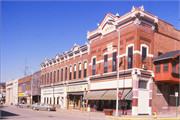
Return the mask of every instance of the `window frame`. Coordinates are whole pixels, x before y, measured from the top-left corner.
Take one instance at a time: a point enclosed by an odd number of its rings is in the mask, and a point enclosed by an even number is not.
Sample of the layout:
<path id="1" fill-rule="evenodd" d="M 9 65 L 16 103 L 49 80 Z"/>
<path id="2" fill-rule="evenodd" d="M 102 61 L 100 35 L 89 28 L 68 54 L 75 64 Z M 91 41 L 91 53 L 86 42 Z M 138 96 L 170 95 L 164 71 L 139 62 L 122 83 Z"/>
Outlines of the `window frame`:
<path id="1" fill-rule="evenodd" d="M 95 75 L 96 73 L 96 58 L 93 58 L 92 61 L 93 62 L 92 67 L 92 75 Z"/>
<path id="2" fill-rule="evenodd" d="M 107 73 L 108 71 L 108 54 L 105 54 L 104 57 L 104 73 Z"/>
<path id="3" fill-rule="evenodd" d="M 147 47 L 143 46 L 142 47 L 142 63 L 146 63 L 147 61 Z M 145 50 L 145 51 L 144 52 L 144 50 Z"/>
<path id="4" fill-rule="evenodd" d="M 82 65 L 83 64 L 79 63 L 79 73 L 78 78 L 81 79 L 81 69 Z"/>
<path id="5" fill-rule="evenodd" d="M 52 82 L 52 72 L 50 72 L 50 85 Z"/>
<path id="6" fill-rule="evenodd" d="M 85 61 L 84 64 L 84 78 L 88 77 L 87 76 L 87 61 Z"/>
<path id="7" fill-rule="evenodd" d="M 133 67 L 133 46 L 129 46 L 128 48 L 128 52 L 127 55 L 128 53 L 127 57 L 127 61 L 128 65 L 127 63 L 127 69 L 132 69 Z M 130 49 L 132 49 L 132 53 L 131 54 Z M 131 59 L 131 61 L 128 60 Z"/>
<path id="8" fill-rule="evenodd" d="M 59 82 L 59 68 L 57 71 L 57 82 Z"/>
<path id="9" fill-rule="evenodd" d="M 46 84 L 46 72 L 45 74 L 45 86 Z"/>
<path id="10" fill-rule="evenodd" d="M 176 73 L 176 61 L 174 59 L 172 62 L 172 72 L 175 73 Z"/>
<path id="11" fill-rule="evenodd" d="M 148 85 L 148 81 L 143 80 L 139 80 L 138 87 L 140 89 L 147 89 Z M 143 84 L 144 85 L 146 86 L 144 88 Z M 144 83 L 145 83 L 146 84 L 144 84 Z"/>
<path id="12" fill-rule="evenodd" d="M 56 79 L 56 71 L 54 71 L 54 79 L 53 83 L 55 83 Z"/>
<path id="13" fill-rule="evenodd" d="M 63 80 L 63 68 L 61 68 L 61 83 Z"/>
<path id="14" fill-rule="evenodd" d="M 72 80 L 72 66 L 69 66 L 69 80 Z"/>
<path id="15" fill-rule="evenodd" d="M 168 72 L 169 70 L 169 60 L 165 60 L 164 62 L 163 60 L 163 72 Z M 167 71 L 166 69 L 167 66 Z"/>
<path id="16" fill-rule="evenodd" d="M 76 79 L 76 68 L 77 70 L 76 66 L 77 67 L 75 63 L 74 68 L 74 74 L 73 79 Z"/>
<path id="17" fill-rule="evenodd" d="M 155 71 L 156 73 L 160 73 L 161 72 L 161 62 L 160 61 L 156 62 L 155 67 L 156 70 Z M 159 69 L 159 71 L 157 71 Z M 157 68 L 159 68 L 157 69 Z"/>
<path id="18" fill-rule="evenodd" d="M 115 51 L 114 53 L 113 51 L 113 55 L 112 58 L 113 56 L 112 65 L 112 71 L 116 71 L 117 63 L 117 51 Z M 115 64 L 116 65 L 113 64 L 114 62 Z"/>
<path id="19" fill-rule="evenodd" d="M 65 67 L 65 82 L 67 79 L 67 67 Z"/>

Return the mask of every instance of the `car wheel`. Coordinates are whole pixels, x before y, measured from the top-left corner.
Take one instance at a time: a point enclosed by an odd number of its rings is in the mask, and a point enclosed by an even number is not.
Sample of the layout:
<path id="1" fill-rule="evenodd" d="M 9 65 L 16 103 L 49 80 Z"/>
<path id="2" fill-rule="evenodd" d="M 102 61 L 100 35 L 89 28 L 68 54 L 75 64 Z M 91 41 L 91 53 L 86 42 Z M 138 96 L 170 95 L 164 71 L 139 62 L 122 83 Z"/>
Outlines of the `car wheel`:
<path id="1" fill-rule="evenodd" d="M 47 111 L 50 111 L 50 108 L 47 108 Z"/>

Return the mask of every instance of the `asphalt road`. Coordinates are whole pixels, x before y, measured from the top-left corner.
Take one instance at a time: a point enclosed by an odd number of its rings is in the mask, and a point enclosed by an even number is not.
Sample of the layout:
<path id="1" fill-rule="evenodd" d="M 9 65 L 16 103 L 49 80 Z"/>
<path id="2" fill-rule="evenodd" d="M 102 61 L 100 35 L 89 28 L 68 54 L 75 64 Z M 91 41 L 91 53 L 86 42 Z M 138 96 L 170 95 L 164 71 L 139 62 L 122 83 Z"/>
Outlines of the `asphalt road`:
<path id="1" fill-rule="evenodd" d="M 90 116 L 85 116 L 77 114 L 61 113 L 53 111 L 46 111 L 34 110 L 26 108 L 18 108 L 14 106 L 12 106 L 2 105 L 1 108 L 1 119 L 12 120 L 114 120 L 112 119 L 105 118 Z"/>

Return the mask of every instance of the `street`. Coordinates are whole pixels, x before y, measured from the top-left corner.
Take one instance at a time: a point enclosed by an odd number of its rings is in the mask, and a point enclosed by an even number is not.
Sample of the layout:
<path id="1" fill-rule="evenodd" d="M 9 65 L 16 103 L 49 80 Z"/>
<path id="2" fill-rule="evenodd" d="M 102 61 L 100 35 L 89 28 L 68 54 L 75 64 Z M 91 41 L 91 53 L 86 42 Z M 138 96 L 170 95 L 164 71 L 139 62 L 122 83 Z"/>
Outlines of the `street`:
<path id="1" fill-rule="evenodd" d="M 18 108 L 14 106 L 12 106 L 2 105 L 1 108 L 1 119 L 14 120 L 50 120 L 48 119 L 55 120 L 112 120 L 114 119 L 109 119 L 105 117 L 101 118 L 103 117 L 88 116 L 88 115 L 86 116 L 78 114 L 74 114 L 62 113 L 54 111 L 46 111 L 34 110 L 26 108 Z"/>

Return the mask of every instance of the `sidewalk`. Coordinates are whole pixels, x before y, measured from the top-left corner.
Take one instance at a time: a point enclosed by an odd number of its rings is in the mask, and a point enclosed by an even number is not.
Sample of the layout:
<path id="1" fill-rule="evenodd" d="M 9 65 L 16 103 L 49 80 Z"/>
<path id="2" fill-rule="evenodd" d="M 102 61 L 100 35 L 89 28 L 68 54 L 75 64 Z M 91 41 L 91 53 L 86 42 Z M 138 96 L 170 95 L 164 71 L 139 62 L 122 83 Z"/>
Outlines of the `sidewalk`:
<path id="1" fill-rule="evenodd" d="M 56 112 L 63 113 L 73 114 L 77 114 L 86 116 L 90 116 L 101 117 L 106 118 L 106 115 L 102 112 L 90 112 L 86 111 L 74 110 L 75 109 L 71 110 L 63 109 L 56 108 Z"/>
<path id="2" fill-rule="evenodd" d="M 103 113 L 105 112 L 93 112 L 83 111 L 83 112 L 79 110 L 75 110 L 59 109 L 57 107 L 56 112 L 62 113 L 73 114 L 77 114 L 87 116 L 103 117 L 104 118 L 118 119 L 127 120 L 148 120 L 146 119 L 151 120 L 151 119 L 153 120 L 155 119 L 154 116 L 152 115 L 139 115 L 135 116 L 131 115 L 121 115 L 121 117 L 109 116 L 107 116 Z M 157 115 L 157 118 L 156 119 L 161 120 L 170 120 L 177 119 L 175 120 L 179 119 L 180 120 L 180 114 L 176 116 L 175 112 L 174 114 L 166 115 Z"/>

